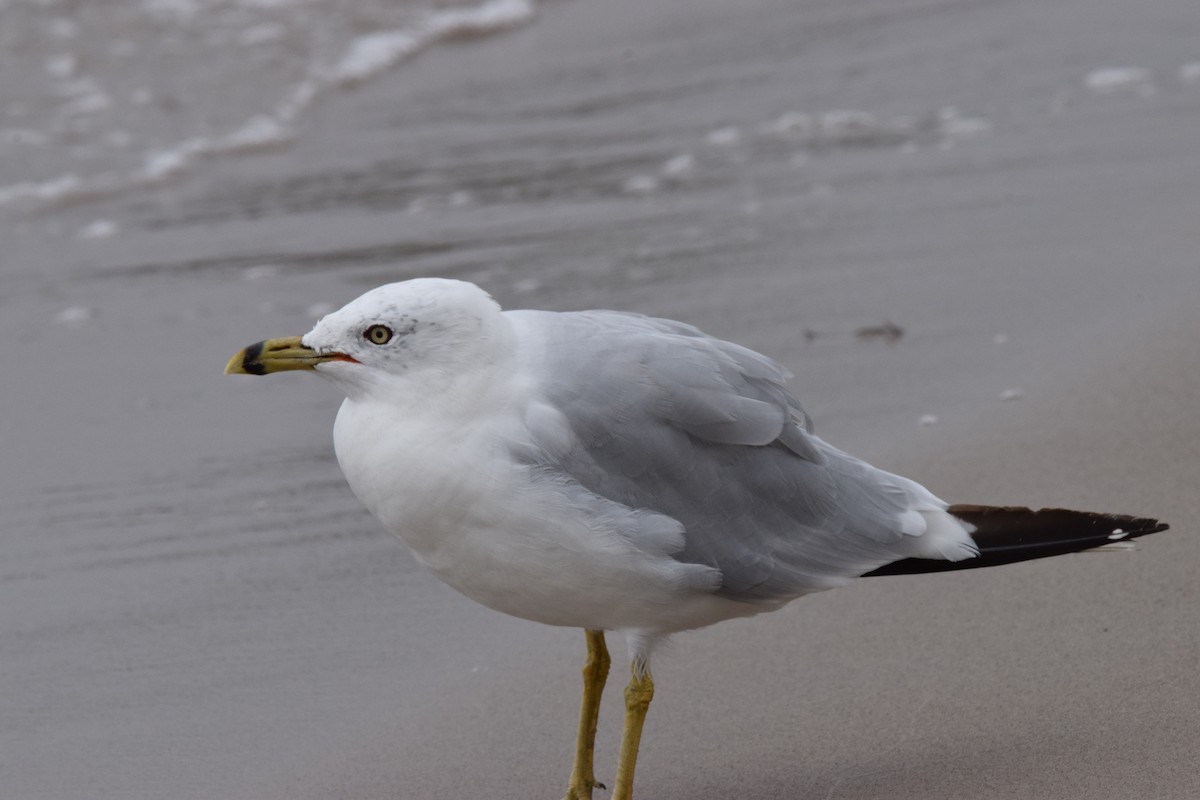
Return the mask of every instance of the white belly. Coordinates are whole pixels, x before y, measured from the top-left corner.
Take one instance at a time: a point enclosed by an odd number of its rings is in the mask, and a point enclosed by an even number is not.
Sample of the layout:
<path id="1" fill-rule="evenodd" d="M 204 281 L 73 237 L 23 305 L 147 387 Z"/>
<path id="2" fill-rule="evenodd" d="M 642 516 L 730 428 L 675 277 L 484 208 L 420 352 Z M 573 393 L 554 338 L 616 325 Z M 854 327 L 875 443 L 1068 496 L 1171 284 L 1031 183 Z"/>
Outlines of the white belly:
<path id="1" fill-rule="evenodd" d="M 668 632 L 703 626 L 724 619 L 769 609 L 730 601 L 695 587 L 697 567 L 639 549 L 627 538 L 587 515 L 561 488 L 532 481 L 527 470 L 512 461 L 494 425 L 436 426 L 423 419 L 380 419 L 371 407 L 346 402 L 339 413 L 334 436 L 339 460 L 353 491 L 381 522 L 408 545 L 418 560 L 445 582 L 471 598 L 498 611 L 547 624 L 612 630 L 631 629 Z"/>

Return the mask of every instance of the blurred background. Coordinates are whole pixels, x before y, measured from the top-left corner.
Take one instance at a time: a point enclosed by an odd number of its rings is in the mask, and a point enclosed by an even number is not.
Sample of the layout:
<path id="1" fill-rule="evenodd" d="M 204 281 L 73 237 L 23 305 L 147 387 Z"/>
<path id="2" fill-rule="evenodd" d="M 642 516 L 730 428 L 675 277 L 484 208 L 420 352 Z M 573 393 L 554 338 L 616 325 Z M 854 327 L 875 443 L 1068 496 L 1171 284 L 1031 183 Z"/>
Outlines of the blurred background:
<path id="1" fill-rule="evenodd" d="M 222 377 L 224 361 L 252 340 L 305 333 L 317 318 L 377 284 L 426 274 L 474 280 L 506 307 L 626 309 L 682 319 L 784 363 L 821 436 L 954 502 L 1060 505 L 1160 516 L 1175 529 L 1126 556 L 1085 555 L 976 573 L 870 581 L 766 615 L 683 636 L 655 664 L 659 686 L 639 766 L 640 797 L 1005 798 L 1200 797 L 1194 751 L 1200 728 L 1196 515 L 1200 466 L 1200 9 L 1193 0 L 854 0 L 607 0 L 489 0 L 480 4 L 330 0 L 0 0 L 0 650 L 0 796 L 20 799 L 559 797 L 570 768 L 583 636 L 498 616 L 435 582 L 356 504 L 334 461 L 329 433 L 340 398 L 330 385 L 292 375 L 264 381 Z M 597 748 L 600 780 L 614 770 L 620 695 L 610 688 Z"/>

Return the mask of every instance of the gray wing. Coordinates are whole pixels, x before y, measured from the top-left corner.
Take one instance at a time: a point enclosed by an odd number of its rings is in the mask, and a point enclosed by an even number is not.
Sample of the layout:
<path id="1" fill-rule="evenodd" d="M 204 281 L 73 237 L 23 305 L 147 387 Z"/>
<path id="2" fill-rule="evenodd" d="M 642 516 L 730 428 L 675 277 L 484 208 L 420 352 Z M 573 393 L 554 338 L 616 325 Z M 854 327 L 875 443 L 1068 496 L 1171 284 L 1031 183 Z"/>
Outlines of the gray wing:
<path id="1" fill-rule="evenodd" d="M 564 445 L 561 430 L 543 431 L 537 419 L 526 420 L 534 444 L 541 435 L 555 439 L 525 457 L 609 501 L 677 520 L 684 527 L 683 549 L 670 554 L 679 561 L 715 567 L 722 575 L 719 593 L 739 600 L 770 602 L 841 584 L 869 570 L 912 554 L 911 541 L 926 530 L 919 508 L 942 508 L 943 504 L 917 484 L 855 460 L 811 434 L 808 418 L 784 386 L 788 372 L 766 357 L 678 322 L 605 311 L 566 313 L 521 311 L 508 313 L 524 336 L 536 337 L 537 363 L 526 366 L 537 375 L 539 400 L 557 410 L 570 432 Z M 628 537 L 653 536 L 653 531 L 630 530 Z"/>

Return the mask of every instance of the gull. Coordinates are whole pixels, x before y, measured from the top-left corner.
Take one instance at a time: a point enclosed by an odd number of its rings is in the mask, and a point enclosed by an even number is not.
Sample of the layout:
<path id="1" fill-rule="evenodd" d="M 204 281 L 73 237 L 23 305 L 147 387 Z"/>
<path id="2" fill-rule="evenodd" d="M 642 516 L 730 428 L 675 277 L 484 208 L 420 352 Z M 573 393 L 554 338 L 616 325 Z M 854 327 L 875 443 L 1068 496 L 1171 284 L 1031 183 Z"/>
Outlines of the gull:
<path id="1" fill-rule="evenodd" d="M 623 634 L 628 646 L 630 667 L 613 799 L 630 800 L 643 723 L 655 689 L 649 665 L 656 646 L 671 634 L 777 609 L 804 595 L 845 585 L 861 577 L 983 567 L 1108 546 L 1168 528 L 1154 519 L 1063 510 L 948 504 L 912 480 L 875 468 L 814 436 L 811 420 L 785 387 L 790 373 L 767 357 L 679 322 L 617 311 L 556 312 L 502 309 L 484 290 L 468 282 L 427 277 L 378 287 L 323 318 L 304 336 L 264 340 L 232 357 L 225 372 L 257 375 L 310 370 L 336 384 L 346 395 L 334 422 L 334 450 L 354 495 L 436 576 L 466 596 L 500 612 L 550 625 L 583 628 L 587 647 L 580 717 L 566 800 L 590 800 L 596 787 L 593 752 L 601 695 L 611 665 L 604 632 Z"/>

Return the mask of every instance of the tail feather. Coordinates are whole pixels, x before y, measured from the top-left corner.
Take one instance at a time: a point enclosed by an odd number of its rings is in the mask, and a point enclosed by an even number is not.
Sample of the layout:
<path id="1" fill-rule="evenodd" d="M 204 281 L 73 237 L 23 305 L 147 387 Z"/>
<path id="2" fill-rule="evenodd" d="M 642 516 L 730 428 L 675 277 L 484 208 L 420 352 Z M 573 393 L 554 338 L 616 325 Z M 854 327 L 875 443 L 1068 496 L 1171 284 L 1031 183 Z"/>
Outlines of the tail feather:
<path id="1" fill-rule="evenodd" d="M 1168 529 L 1168 525 L 1153 519 L 1111 514 L 1055 509 L 1032 510 L 1028 508 L 972 505 L 953 505 L 947 509 L 950 514 L 974 528 L 971 535 L 980 551 L 980 556 L 959 561 L 947 561 L 917 558 L 902 559 L 867 573 L 863 576 L 914 574 L 987 567 L 1099 548 Z"/>

